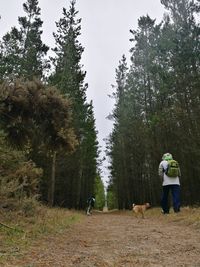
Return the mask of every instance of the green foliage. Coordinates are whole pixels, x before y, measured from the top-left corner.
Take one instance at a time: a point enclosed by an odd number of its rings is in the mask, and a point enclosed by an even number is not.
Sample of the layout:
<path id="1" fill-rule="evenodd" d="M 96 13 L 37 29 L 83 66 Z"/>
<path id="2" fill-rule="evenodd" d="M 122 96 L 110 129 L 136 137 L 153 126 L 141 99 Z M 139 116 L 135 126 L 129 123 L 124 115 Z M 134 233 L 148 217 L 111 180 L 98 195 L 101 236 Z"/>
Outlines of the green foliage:
<path id="1" fill-rule="evenodd" d="M 11 84 L 7 83 L 0 85 L 0 124 L 6 133 L 6 137 L 12 145 L 22 149 L 25 148 L 29 154 L 29 158 L 33 155 L 32 151 L 34 150 L 39 155 L 42 151 L 46 159 L 52 161 L 52 170 L 50 183 L 48 184 L 49 188 L 49 200 L 53 205 L 53 200 L 55 180 L 55 174 L 56 152 L 60 151 L 64 154 L 74 150 L 77 143 L 75 135 L 71 125 L 71 118 L 70 101 L 63 96 L 54 88 L 48 87 L 37 81 L 27 82 L 17 81 Z M 22 174 L 24 170 L 22 168 L 21 173 Z"/>
<path id="2" fill-rule="evenodd" d="M 8 198 L 14 199 L 15 202 L 22 200 L 28 197 L 37 197 L 39 192 L 39 182 L 42 176 L 42 170 L 36 167 L 34 163 L 30 161 L 27 161 L 24 153 L 14 150 L 6 144 L 5 140 L 5 136 L 1 133 L 0 140 L 1 147 L 0 150 L 0 155 L 1 167 L 0 171 L 1 175 L 0 180 L 0 186 L 1 204 L 7 205 L 8 201 Z"/>
<path id="3" fill-rule="evenodd" d="M 78 12 L 75 8 L 75 2 L 74 0 L 70 2 L 70 7 L 68 12 L 65 7 L 63 10 L 63 17 L 56 23 L 57 29 L 57 33 L 54 33 L 55 43 L 56 41 L 56 47 L 52 50 L 56 53 L 56 57 L 51 59 L 55 67 L 55 72 L 51 75 L 50 80 L 53 84 L 57 86 L 62 93 L 67 95 L 71 97 L 73 101 L 78 100 L 78 103 L 74 102 L 74 105 L 80 105 L 79 108 L 84 108 L 80 106 L 81 104 L 82 106 L 86 98 L 85 92 L 86 88 L 83 86 L 83 82 L 86 73 L 81 70 L 80 59 L 81 61 L 81 56 L 84 50 L 77 38 L 80 36 L 81 25 L 80 27 L 81 19 L 76 19 Z M 77 109 L 76 116 L 80 116 Z"/>
<path id="4" fill-rule="evenodd" d="M 142 17 L 138 20 L 138 29 L 129 31 L 133 34 L 131 53 L 131 65 L 128 72 L 124 60 L 121 61 L 116 72 L 116 83 L 114 95 L 116 99 L 115 109 L 110 117 L 114 122 L 114 128 L 108 143 L 108 154 L 112 160 L 110 168 L 112 177 L 110 181 L 111 190 L 117 197 L 119 208 L 129 208 L 133 202 L 140 203 L 148 201 L 153 204 L 160 205 L 160 184 L 157 174 L 157 169 L 162 154 L 169 151 L 174 155 L 180 164 L 182 176 L 181 183 L 184 194 L 182 198 L 183 203 L 193 203 L 197 201 L 199 193 L 198 186 L 200 171 L 198 160 L 200 153 L 199 138 L 200 126 L 199 109 L 200 105 L 199 88 L 200 66 L 199 54 L 200 48 L 197 36 L 199 32 L 197 1 L 183 0 L 178 1 L 172 0 L 161 1 L 169 12 L 164 17 L 162 23 L 156 25 L 154 20 L 148 16 Z"/>
<path id="5" fill-rule="evenodd" d="M 28 197 L 30 198 L 24 198 L 22 202 L 21 203 L 21 210 L 25 216 L 30 217 L 34 216 L 36 215 L 38 211 L 38 207 L 39 205 L 38 201 L 34 198 Z"/>
<path id="6" fill-rule="evenodd" d="M 88 104 L 86 101 L 86 94 L 87 84 L 84 84 L 84 80 L 86 72 L 81 69 L 81 58 L 84 50 L 79 41 L 79 39 L 81 32 L 81 19 L 77 19 L 78 12 L 75 7 L 75 2 L 74 0 L 70 2 L 70 6 L 68 12 L 65 7 L 63 9 L 62 18 L 56 23 L 57 31 L 54 35 L 56 46 L 53 50 L 56 56 L 52 59 L 55 69 L 50 77 L 49 82 L 57 87 L 63 95 L 67 96 L 71 99 L 72 119 L 72 123 L 78 142 L 77 150 L 72 154 L 64 156 L 62 154 L 58 154 L 59 159 L 57 164 L 59 169 L 57 175 L 59 178 L 56 185 L 56 202 L 71 208 L 85 208 L 85 200 L 94 190 L 94 181 L 96 176 L 97 170 L 98 145 L 95 127 L 95 123 L 92 103 Z"/>
<path id="7" fill-rule="evenodd" d="M 95 182 L 95 186 L 94 190 L 95 194 L 95 208 L 100 209 L 98 210 L 102 210 L 105 205 L 105 195 L 104 186 L 100 176 L 96 176 Z"/>
<path id="8" fill-rule="evenodd" d="M 44 145 L 49 149 L 58 149 L 64 146 L 68 150 L 73 149 L 76 142 L 72 129 L 70 126 L 70 103 L 67 99 L 60 95 L 58 91 L 54 88 L 48 88 L 38 81 L 26 82 L 17 81 L 13 84 L 5 83 L 0 86 L 0 106 L 1 126 L 7 134 L 7 137 L 12 144 L 21 147 L 31 144 L 32 137 L 36 134 L 40 139 L 40 145 Z"/>
<path id="9" fill-rule="evenodd" d="M 54 88 L 50 88 L 34 79 L 44 80 L 49 68 L 49 61 L 45 57 L 49 48 L 41 40 L 43 22 L 40 17 L 41 12 L 38 0 L 28 0 L 22 5 L 26 16 L 18 17 L 19 27 L 13 27 L 3 37 L 0 44 L 0 123 L 11 145 L 24 150 L 28 158 L 32 160 L 43 169 L 44 178 L 41 184 L 42 200 L 50 199 L 53 204 L 53 195 L 57 204 L 73 208 L 84 208 L 87 196 L 94 191 L 94 183 L 97 171 L 98 148 L 97 135 L 92 103 L 86 103 L 86 90 L 88 85 L 84 83 L 86 72 L 82 70 L 81 59 L 84 49 L 79 41 L 81 30 L 81 19 L 77 18 L 78 12 L 75 7 L 75 0 L 71 0 L 69 10 L 63 8 L 62 17 L 56 22 L 57 32 L 53 33 L 55 40 L 54 57 L 50 58 L 54 67 L 49 78 L 48 83 L 56 87 L 61 92 L 62 96 Z M 16 78 L 22 79 L 16 82 Z"/>
<path id="10" fill-rule="evenodd" d="M 0 43 L 1 50 L 0 73 L 0 81 L 5 79 L 12 80 L 18 78 L 33 79 L 33 77 L 42 78 L 44 75 L 45 71 L 49 69 L 49 64 L 45 57 L 49 48 L 42 42 L 41 38 L 42 32 L 41 28 L 43 23 L 40 18 L 40 9 L 38 6 L 38 0 L 26 0 L 28 1 L 22 5 L 27 16 L 17 18 L 21 28 L 12 27 L 11 31 L 5 34 L 2 39 Z"/>
<path id="11" fill-rule="evenodd" d="M 117 198 L 114 191 L 108 190 L 107 193 L 107 205 L 109 210 L 115 209 L 118 208 L 117 199 Z"/>

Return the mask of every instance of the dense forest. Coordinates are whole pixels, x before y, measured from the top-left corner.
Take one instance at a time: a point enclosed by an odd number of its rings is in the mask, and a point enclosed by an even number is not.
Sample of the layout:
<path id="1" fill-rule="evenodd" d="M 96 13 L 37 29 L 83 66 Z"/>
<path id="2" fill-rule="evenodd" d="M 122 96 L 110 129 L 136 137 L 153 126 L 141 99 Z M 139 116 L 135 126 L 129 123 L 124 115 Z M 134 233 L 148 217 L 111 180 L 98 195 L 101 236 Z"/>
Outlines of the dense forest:
<path id="1" fill-rule="evenodd" d="M 115 106 L 109 117 L 114 123 L 114 128 L 107 141 L 107 153 L 110 158 L 110 166 L 111 176 L 108 189 L 108 198 L 113 206 L 116 205 L 120 208 L 130 208 L 131 203 L 139 203 L 150 202 L 154 205 L 160 205 L 161 181 L 158 175 L 158 166 L 161 160 L 163 153 L 170 152 L 179 163 L 181 168 L 181 188 L 183 205 L 192 205 L 200 203 L 200 167 L 199 163 L 200 155 L 200 32 L 199 18 L 200 6 L 199 1 L 187 0 L 160 0 L 166 11 L 162 20 L 159 24 L 147 15 L 138 18 L 138 28 L 130 31 L 131 38 L 130 61 L 130 66 L 127 65 L 127 58 L 123 55 L 116 70 L 116 82 L 113 88 L 113 97 L 115 101 Z"/>
<path id="2" fill-rule="evenodd" d="M 53 34 L 56 47 L 50 48 L 42 40 L 42 28 L 41 11 L 38 0 L 27 0 L 23 5 L 24 17 L 18 17 L 18 26 L 14 26 L 0 40 L 0 157 L 0 205 L 6 206 L 11 200 L 20 202 L 28 198 L 40 200 L 48 205 L 79 209 L 85 208 L 87 197 L 93 193 L 96 197 L 96 208 L 102 209 L 105 202 L 104 186 L 102 181 L 100 167 L 100 153 L 92 101 L 88 103 L 86 93 L 89 85 L 85 82 L 86 72 L 81 64 L 81 60 L 84 49 L 79 40 L 81 33 L 81 18 L 79 18 L 75 0 L 71 0 L 69 8 L 63 8 L 61 17 L 56 23 L 56 30 Z M 109 208 L 130 209 L 132 202 L 141 203 L 147 201 L 154 205 L 160 205 L 161 181 L 158 175 L 158 166 L 163 153 L 170 152 L 179 163 L 181 168 L 181 182 L 182 204 L 187 205 L 199 204 L 200 165 L 198 163 L 200 157 L 200 29 L 199 20 L 200 4 L 199 0 L 160 0 L 166 11 L 160 24 L 148 15 L 138 18 L 138 29 L 130 29 L 130 67 L 124 54 L 116 68 L 116 82 L 113 86 L 112 96 L 115 100 L 115 106 L 108 118 L 113 121 L 113 130 L 107 139 L 107 155 L 109 159 L 110 178 L 107 190 L 107 199 Z M 47 56 L 51 49 L 54 55 Z"/>
<path id="3" fill-rule="evenodd" d="M 90 195 L 95 194 L 97 199 L 96 208 L 103 208 L 105 199 L 104 186 L 100 176 L 99 159 L 99 148 L 92 102 L 88 103 L 86 97 L 86 92 L 88 85 L 84 82 L 86 71 L 82 70 L 81 57 L 84 49 L 78 39 L 81 34 L 81 20 L 78 16 L 74 0 L 70 2 L 69 10 L 63 8 L 60 20 L 56 24 L 57 31 L 53 33 L 55 39 L 54 56 L 48 57 L 49 47 L 42 40 L 42 28 L 41 11 L 38 0 L 28 0 L 22 5 L 25 15 L 18 18 L 18 26 L 13 26 L 9 32 L 5 33 L 0 42 L 0 141 L 1 145 L 0 154 L 1 161 L 0 174 L 0 201 L 3 206 L 9 200 L 22 201 L 28 198 L 37 199 L 52 206 L 56 205 L 71 208 L 81 209 L 85 208 L 87 199 Z"/>

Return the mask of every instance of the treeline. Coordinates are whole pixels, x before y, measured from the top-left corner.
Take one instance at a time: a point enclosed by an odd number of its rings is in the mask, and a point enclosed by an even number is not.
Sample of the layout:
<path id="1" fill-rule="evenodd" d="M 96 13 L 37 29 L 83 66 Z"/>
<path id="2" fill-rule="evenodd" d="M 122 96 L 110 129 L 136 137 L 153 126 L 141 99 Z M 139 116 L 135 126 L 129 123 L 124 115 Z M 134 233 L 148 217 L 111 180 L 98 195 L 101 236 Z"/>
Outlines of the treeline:
<path id="1" fill-rule="evenodd" d="M 18 18 L 19 27 L 15 26 L 3 36 L 0 42 L 0 137 L 1 146 L 0 155 L 1 160 L 0 181 L 1 204 L 6 199 L 11 198 L 20 199 L 30 197 L 36 197 L 52 206 L 56 205 L 79 209 L 85 208 L 88 195 L 97 194 L 97 208 L 102 208 L 104 204 L 104 190 L 99 171 L 99 150 L 92 102 L 88 103 L 86 97 L 86 91 L 88 86 L 84 81 L 86 74 L 81 65 L 81 57 L 84 49 L 79 41 L 81 33 L 81 19 L 77 18 L 78 12 L 75 7 L 75 0 L 70 1 L 69 10 L 63 8 L 62 16 L 56 24 L 57 30 L 53 34 L 55 41 L 54 56 L 48 57 L 49 47 L 42 40 L 42 28 L 41 11 L 38 0 L 28 0 L 22 5 L 26 16 Z"/>
<path id="2" fill-rule="evenodd" d="M 131 63 L 128 68 L 127 59 L 123 56 L 116 71 L 116 83 L 113 87 L 113 96 L 115 100 L 115 106 L 110 118 L 114 123 L 114 127 L 107 142 L 108 151 L 111 161 L 110 167 L 111 175 L 108 190 L 108 195 L 111 205 L 116 205 L 120 208 L 130 208 L 132 203 L 150 202 L 154 205 L 160 205 L 161 181 L 158 175 L 158 166 L 164 152 L 170 152 L 179 163 L 181 168 L 182 205 L 200 204 L 200 167 L 199 163 L 200 157 L 200 38 L 199 16 L 200 8 L 199 1 L 187 0 L 160 0 L 166 10 L 161 23 L 157 24 L 155 20 L 146 15 L 139 18 L 137 30 L 130 30 L 132 36 L 131 41 L 130 57 Z"/>

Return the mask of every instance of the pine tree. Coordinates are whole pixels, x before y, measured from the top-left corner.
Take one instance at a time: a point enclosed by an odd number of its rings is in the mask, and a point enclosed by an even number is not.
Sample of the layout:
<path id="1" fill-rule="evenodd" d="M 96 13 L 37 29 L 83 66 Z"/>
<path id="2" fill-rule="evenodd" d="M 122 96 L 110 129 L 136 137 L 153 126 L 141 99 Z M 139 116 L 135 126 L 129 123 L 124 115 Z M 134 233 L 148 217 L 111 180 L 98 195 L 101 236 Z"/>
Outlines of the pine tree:
<path id="1" fill-rule="evenodd" d="M 196 190 L 196 185 L 199 181 L 199 175 L 200 169 L 197 167 L 190 171 L 194 162 L 197 162 L 200 154 L 200 148 L 198 145 L 200 127 L 199 120 L 199 106 L 200 102 L 199 89 L 199 54 L 200 48 L 198 39 L 199 33 L 199 24 L 195 21 L 199 11 L 198 8 L 197 1 L 183 0 L 175 1 L 169 0 L 167 1 L 162 1 L 167 10 L 169 10 L 169 20 L 168 27 L 172 33 L 170 37 L 172 41 L 170 49 L 171 57 L 170 57 L 172 89 L 174 101 L 171 108 L 175 122 L 174 124 L 176 128 L 176 140 L 179 140 L 178 145 L 176 141 L 176 148 L 175 152 L 179 159 L 182 166 L 182 177 L 183 189 L 186 192 L 188 201 L 193 202 L 198 194 L 198 190 Z M 188 176 L 190 181 L 188 184 Z"/>
<path id="2" fill-rule="evenodd" d="M 110 146 L 110 155 L 112 164 L 112 168 L 111 172 L 114 177 L 113 178 L 115 182 L 115 187 L 117 190 L 118 202 L 119 208 L 128 208 L 129 199 L 128 186 L 128 175 L 127 171 L 128 167 L 126 159 L 127 151 L 126 143 L 127 137 L 127 122 L 128 116 L 127 118 L 126 101 L 126 94 L 127 74 L 127 70 L 128 70 L 125 56 L 123 55 L 122 59 L 119 63 L 118 69 L 116 69 L 116 86 L 112 86 L 117 91 L 113 93 L 113 97 L 114 97 L 116 101 L 115 106 L 113 113 L 109 116 L 114 122 L 114 128 L 109 140 Z"/>
<path id="3" fill-rule="evenodd" d="M 35 77 L 40 79 L 44 77 L 45 71 L 50 67 L 46 59 L 45 61 L 45 56 L 49 48 L 42 42 L 41 38 L 42 32 L 41 28 L 43 23 L 40 17 L 40 9 L 38 6 L 38 0 L 27 0 L 27 2 L 23 4 L 23 8 L 26 16 L 17 18 L 21 28 L 12 27 L 11 31 L 5 34 L 2 39 L 1 44 L 1 52 L 0 75 L 0 80 L 6 79 L 23 78 L 31 80 Z"/>
<path id="4" fill-rule="evenodd" d="M 57 33 L 54 33 L 56 43 L 56 47 L 53 49 L 57 57 L 51 59 L 56 69 L 50 78 L 50 82 L 55 85 L 61 92 L 63 94 L 71 99 L 72 103 L 73 125 L 79 144 L 75 153 L 59 160 L 60 172 L 58 175 L 60 179 L 57 183 L 57 189 L 58 201 L 65 203 L 68 207 L 81 208 L 85 200 L 84 198 L 94 191 L 94 180 L 96 176 L 96 158 L 97 150 L 92 154 L 94 158 L 90 160 L 92 164 L 88 164 L 88 158 L 92 150 L 96 145 L 96 140 L 90 140 L 91 135 L 96 137 L 94 121 L 89 121 L 91 110 L 90 105 L 87 104 L 86 99 L 86 94 L 87 84 L 84 84 L 84 79 L 86 74 L 82 69 L 81 62 L 80 64 L 82 54 L 84 50 L 78 39 L 81 33 L 81 19 L 76 19 L 78 12 L 75 8 L 75 1 L 70 2 L 69 12 L 63 7 L 63 17 L 56 23 L 57 29 Z M 88 178 L 85 170 L 86 168 L 89 174 Z M 86 188 L 92 192 L 86 192 L 84 188 Z M 91 169 L 87 167 L 91 165 Z"/>
<path id="5" fill-rule="evenodd" d="M 126 77 L 124 111 L 126 115 L 123 121 L 119 121 L 120 115 L 116 112 L 119 108 L 118 101 L 114 116 L 115 122 L 109 145 L 111 161 L 111 174 L 110 187 L 118 199 L 119 208 L 126 206 L 131 199 L 137 202 L 144 202 L 147 198 L 154 204 L 160 204 L 160 181 L 157 174 L 157 170 L 161 155 L 169 150 L 179 162 L 182 170 L 182 188 L 186 194 L 182 198 L 183 203 L 193 203 L 197 201 L 199 192 L 197 188 L 199 174 L 198 159 L 200 154 L 199 145 L 200 120 L 199 115 L 199 63 L 199 44 L 198 40 L 199 26 L 196 19 L 199 8 L 197 1 L 183 0 L 163 0 L 162 2 L 169 11 L 164 17 L 162 22 L 158 25 L 148 16 L 138 19 L 138 31 L 131 31 L 133 44 L 131 51 L 131 65 Z M 126 140 L 125 157 L 120 149 L 119 134 L 124 124 Z M 120 179 L 122 163 L 124 159 L 126 163 L 125 177 Z M 126 194 L 123 195 L 123 186 L 126 188 Z M 124 186 L 120 185 L 120 180 Z M 122 201 L 126 202 L 125 206 Z"/>

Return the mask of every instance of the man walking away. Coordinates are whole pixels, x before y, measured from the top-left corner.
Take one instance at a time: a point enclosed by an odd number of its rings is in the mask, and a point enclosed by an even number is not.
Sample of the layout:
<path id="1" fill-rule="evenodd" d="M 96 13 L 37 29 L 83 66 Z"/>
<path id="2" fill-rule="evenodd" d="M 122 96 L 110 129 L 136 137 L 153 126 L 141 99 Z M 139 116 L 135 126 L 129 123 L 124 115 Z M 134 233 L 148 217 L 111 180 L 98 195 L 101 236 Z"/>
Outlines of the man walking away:
<path id="1" fill-rule="evenodd" d="M 165 153 L 162 158 L 162 160 L 159 165 L 159 175 L 163 180 L 162 184 L 163 190 L 162 194 L 161 203 L 162 210 L 164 214 L 169 214 L 169 209 L 170 209 L 168 201 L 169 191 L 171 191 L 173 203 L 173 208 L 175 213 L 180 212 L 180 181 L 179 179 L 181 175 L 179 165 L 177 161 L 175 161 L 170 153 Z"/>
<path id="2" fill-rule="evenodd" d="M 91 215 L 92 213 L 92 209 L 94 208 L 95 198 L 96 197 L 92 196 L 88 198 L 87 203 L 88 205 L 87 210 L 86 214 L 87 212 L 87 215 Z"/>

